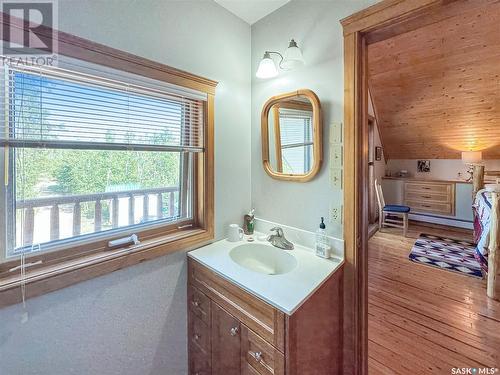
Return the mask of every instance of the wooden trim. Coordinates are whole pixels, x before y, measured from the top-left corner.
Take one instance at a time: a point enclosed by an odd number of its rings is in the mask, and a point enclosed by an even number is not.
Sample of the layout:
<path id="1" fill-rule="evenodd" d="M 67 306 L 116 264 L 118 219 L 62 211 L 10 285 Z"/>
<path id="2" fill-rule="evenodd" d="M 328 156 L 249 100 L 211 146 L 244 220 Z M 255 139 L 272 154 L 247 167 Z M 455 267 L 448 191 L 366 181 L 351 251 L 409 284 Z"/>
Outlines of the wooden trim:
<path id="1" fill-rule="evenodd" d="M 374 112 L 374 116 L 372 116 L 374 119 L 374 125 L 376 129 L 376 134 L 378 134 L 381 144 L 383 152 L 382 151 L 384 161 L 387 165 L 387 163 L 389 159 L 389 154 L 387 150 L 384 146 L 384 140 L 382 135 L 380 131 L 380 120 L 379 122 L 380 116 L 378 115 L 378 111 L 375 103 L 371 94 L 372 92 L 370 89 L 370 84 L 368 80 L 368 90 L 370 94 L 369 97 L 370 102 L 372 106 Z"/>
<path id="2" fill-rule="evenodd" d="M 124 249 L 110 250 L 107 246 L 108 238 L 67 249 L 43 254 L 29 258 L 30 262 L 43 261 L 42 265 L 26 270 L 27 298 L 43 294 L 150 259 L 176 251 L 189 250 L 206 244 L 213 240 L 215 231 L 214 226 L 214 95 L 217 82 L 115 49 L 69 34 L 47 28 L 42 30 L 48 39 L 57 38 L 59 54 L 92 63 L 112 68 L 204 92 L 208 95 L 204 106 L 205 124 L 205 152 L 194 155 L 194 178 L 193 185 L 195 192 L 193 206 L 193 219 L 148 229 L 141 231 L 141 244 Z M 19 261 L 5 263 L 0 266 L 0 307 L 19 302 L 21 299 L 19 274 L 8 273 L 9 269 L 18 265 Z M 24 25 L 1 12 L 0 23 L 23 29 Z M 190 225 L 189 229 L 180 229 L 181 225 Z M 122 233 L 115 237 L 124 237 Z"/>
<path id="3" fill-rule="evenodd" d="M 42 25 L 38 27 L 37 32 L 42 35 L 49 41 L 56 40 L 58 44 L 57 54 L 96 64 L 101 65 L 177 85 L 204 92 L 214 95 L 217 81 L 200 76 L 157 62 L 126 52 L 79 37 L 62 31 L 54 30 Z M 23 20 L 18 19 L 11 17 L 0 11 L 0 29 L 5 24 L 6 26 L 25 30 Z M 5 40 L 3 34 L 1 39 Z"/>
<path id="4" fill-rule="evenodd" d="M 204 153 L 199 155 L 204 157 L 203 176 L 203 180 L 199 181 L 198 191 L 203 194 L 202 200 L 198 199 L 198 203 L 203 201 L 203 207 L 199 207 L 199 213 L 202 217 L 202 220 L 199 225 L 206 230 L 210 235 L 213 238 L 215 234 L 215 225 L 214 221 L 215 211 L 214 203 L 215 199 L 215 189 L 214 185 L 215 177 L 214 173 L 215 169 L 214 161 L 215 159 L 214 151 L 215 143 L 215 96 L 212 94 L 208 94 L 205 134 L 205 141 L 206 147 Z"/>
<path id="5" fill-rule="evenodd" d="M 360 103 L 361 97 L 357 95 L 360 90 L 357 86 L 360 81 L 360 53 L 361 37 L 359 33 L 351 33 L 344 38 L 344 217 L 349 219 L 344 221 L 345 261 L 344 302 L 344 353 L 343 374 L 358 374 L 363 366 L 360 360 L 363 343 L 362 325 L 364 319 L 361 305 L 367 302 L 363 300 L 363 286 L 359 287 L 364 273 L 361 268 L 361 234 L 362 230 L 361 217 L 362 210 L 361 201 L 364 195 L 358 191 L 363 183 L 364 176 L 360 169 L 360 163 L 362 159 L 361 150 L 361 134 Z"/>
<path id="6" fill-rule="evenodd" d="M 369 150 L 368 160 L 369 164 L 368 169 L 368 176 L 369 212 L 369 223 L 371 224 L 376 222 L 378 214 L 378 210 L 376 206 L 375 187 L 375 165 L 376 157 L 375 134 L 375 129 L 376 125 L 374 116 L 368 115 L 368 128 Z"/>
<path id="7" fill-rule="evenodd" d="M 62 262 L 70 262 L 82 256 L 89 256 L 109 251 L 108 242 L 111 240 L 125 237 L 133 233 L 137 234 L 142 242 L 146 242 L 152 239 L 167 236 L 178 231 L 178 226 L 190 226 L 195 227 L 194 220 L 187 220 L 166 225 L 160 225 L 153 229 L 143 229 L 139 231 L 122 232 L 118 234 L 93 241 L 90 240 L 82 244 L 74 243 L 73 246 L 56 250 L 29 256 L 29 262 L 43 261 L 40 265 L 31 267 L 30 271 L 51 267 Z M 11 275 L 10 269 L 19 265 L 19 259 L 0 264 L 0 289 L 3 280 Z"/>
<path id="8" fill-rule="evenodd" d="M 26 290 L 26 299 L 50 292 L 121 269 L 137 264 L 143 261 L 166 255 L 174 252 L 190 250 L 211 242 L 214 238 L 205 230 L 189 230 L 171 237 L 170 241 L 158 245 L 158 241 L 153 241 L 135 249 L 123 249 L 119 251 L 105 252 L 101 254 L 88 256 L 69 262 L 27 273 Z M 0 287 L 0 308 L 13 304 L 21 302 L 20 281 L 19 276 L 14 276 L 7 280 L 2 280 Z"/>
<path id="9" fill-rule="evenodd" d="M 454 1 L 455 0 L 385 0 L 378 3 L 339 21 L 343 25 L 344 36 L 352 33 L 359 32 L 367 35 L 368 38 L 383 29 L 386 32 L 377 39 L 383 40 L 408 31 L 405 27 L 411 19 L 417 17 L 423 17 L 411 26 L 415 28 L 421 27 L 425 21 L 425 17 L 431 13 L 435 8 Z"/>
<path id="10" fill-rule="evenodd" d="M 291 101 L 281 102 L 275 105 L 273 108 L 278 108 L 276 109 L 282 108 L 289 109 L 293 109 L 305 111 L 313 111 L 313 109 L 312 104 L 299 101 L 295 101 L 293 100 Z"/>
<path id="11" fill-rule="evenodd" d="M 368 230 L 367 215 L 367 181 L 366 154 L 367 138 L 366 125 L 368 85 L 367 78 L 367 59 L 366 46 L 374 40 L 373 35 L 378 32 L 377 41 L 402 33 L 411 28 L 417 28 L 426 23 L 426 17 L 454 0 L 385 0 L 342 20 L 344 38 L 344 210 L 346 219 L 344 226 L 345 256 L 344 321 L 344 374 L 368 374 L 368 349 L 367 278 L 368 274 L 367 243 Z"/>
<path id="12" fill-rule="evenodd" d="M 323 157 L 322 117 L 321 107 L 319 99 L 313 91 L 306 89 L 302 89 L 295 91 L 271 97 L 264 105 L 261 115 L 261 127 L 262 157 L 263 167 L 268 175 L 275 179 L 296 182 L 307 182 L 314 178 L 321 168 Z M 313 110 L 313 164 L 311 170 L 305 174 L 287 174 L 274 171 L 269 160 L 269 140 L 268 117 L 269 112 L 274 105 L 285 99 L 295 98 L 299 96 L 305 96 L 310 100 Z"/>
<path id="13" fill-rule="evenodd" d="M 276 105 L 272 107 L 273 113 L 275 141 L 275 152 L 276 158 L 277 172 L 282 173 L 283 171 L 282 151 L 281 144 L 281 133 L 280 124 L 279 111 L 279 107 L 280 106 Z"/>

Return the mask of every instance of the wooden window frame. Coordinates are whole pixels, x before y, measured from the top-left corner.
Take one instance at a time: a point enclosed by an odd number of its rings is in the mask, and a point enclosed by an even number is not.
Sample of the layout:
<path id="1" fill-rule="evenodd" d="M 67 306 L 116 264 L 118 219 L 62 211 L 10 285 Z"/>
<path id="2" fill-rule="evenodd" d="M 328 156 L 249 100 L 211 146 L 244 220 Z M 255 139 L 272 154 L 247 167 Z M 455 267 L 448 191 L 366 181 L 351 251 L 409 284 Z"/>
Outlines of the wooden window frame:
<path id="1" fill-rule="evenodd" d="M 438 12 L 441 8 L 452 5 L 457 0 L 384 0 L 340 21 L 343 27 L 344 45 L 344 215 L 346 219 L 344 225 L 345 256 L 344 287 L 344 332 L 343 373 L 357 375 L 368 373 L 368 213 L 368 102 L 367 46 L 372 43 L 388 39 L 394 36 L 440 21 L 446 16 Z"/>
<path id="2" fill-rule="evenodd" d="M 90 244 L 76 245 L 71 248 L 30 257 L 29 262 L 42 261 L 42 265 L 26 268 L 26 298 L 37 296 L 150 259 L 178 251 L 186 251 L 213 242 L 214 236 L 214 105 L 216 81 L 199 76 L 63 32 L 41 26 L 39 30 L 50 40 L 58 44 L 58 54 L 67 57 L 119 70 L 202 92 L 208 96 L 204 106 L 204 152 L 193 154 L 193 177 L 194 196 L 192 208 L 193 219 L 165 225 L 151 224 L 151 229 L 141 230 L 141 243 L 126 248 L 110 249 L 106 245 L 110 238 L 95 241 Z M 21 301 L 21 278 L 19 272 L 9 272 L 9 269 L 19 265 L 19 261 L 11 261 L 0 264 L 0 308 Z M 23 22 L 0 13 L 0 26 L 24 28 Z"/>

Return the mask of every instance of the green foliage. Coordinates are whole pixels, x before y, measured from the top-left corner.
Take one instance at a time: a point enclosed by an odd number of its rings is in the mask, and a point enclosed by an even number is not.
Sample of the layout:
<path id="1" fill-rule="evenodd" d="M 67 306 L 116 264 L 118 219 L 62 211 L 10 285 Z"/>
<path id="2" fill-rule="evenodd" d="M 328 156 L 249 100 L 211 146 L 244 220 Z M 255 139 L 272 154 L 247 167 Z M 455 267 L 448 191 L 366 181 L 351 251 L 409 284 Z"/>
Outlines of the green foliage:
<path id="1" fill-rule="evenodd" d="M 16 173 L 16 191 L 17 199 L 28 199 L 49 195 L 76 195 L 97 193 L 111 191 L 173 186 L 179 185 L 180 153 L 164 152 L 116 151 L 98 150 L 84 150 L 17 148 L 14 153 Z M 39 78 L 24 74 L 18 73 L 15 89 L 13 120 L 16 129 L 24 139 L 29 138 L 37 139 L 43 134 L 57 139 L 58 131 L 65 129 L 65 124 L 51 121 L 49 112 L 44 104 L 42 90 L 47 89 L 50 93 L 51 85 L 57 86 L 57 82 L 45 82 L 45 87 L 40 84 L 39 93 L 32 84 L 31 90 L 24 90 L 23 82 L 32 80 L 37 83 Z M 170 137 L 166 130 L 164 134 L 154 134 L 149 141 L 153 144 L 165 144 Z M 113 142 L 113 134 L 109 131 L 104 135 L 107 142 Z M 127 133 L 127 142 L 134 143 L 134 133 Z"/>
<path id="2" fill-rule="evenodd" d="M 130 186 L 137 189 L 179 185 L 179 163 L 180 157 L 178 153 L 125 151 L 89 150 L 30 149 L 18 149 L 16 157 L 18 186 L 25 189 L 18 189 L 18 198 L 33 198 L 52 193 L 59 195 L 72 195 L 96 193 L 116 190 L 117 186 Z"/>

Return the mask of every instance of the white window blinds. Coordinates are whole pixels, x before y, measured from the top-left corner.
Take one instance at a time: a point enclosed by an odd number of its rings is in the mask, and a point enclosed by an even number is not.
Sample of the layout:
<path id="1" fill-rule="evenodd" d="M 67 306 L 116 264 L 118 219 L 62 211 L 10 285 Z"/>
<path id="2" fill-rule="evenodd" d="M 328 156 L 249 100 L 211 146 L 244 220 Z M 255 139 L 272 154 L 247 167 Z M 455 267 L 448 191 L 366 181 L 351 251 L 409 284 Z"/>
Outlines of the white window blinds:
<path id="1" fill-rule="evenodd" d="M 202 152 L 204 148 L 204 101 L 198 97 L 179 95 L 179 90 L 169 90 L 160 85 L 155 87 L 150 84 L 131 83 L 125 80 L 103 78 L 89 74 L 57 68 L 16 68 L 4 66 L 5 88 L 5 105 L 4 110 L 7 115 L 0 128 L 0 144 L 18 147 L 31 147 L 127 150 L 172 151 Z"/>
<path id="2" fill-rule="evenodd" d="M 293 109 L 280 108 L 279 112 L 280 124 L 281 146 L 283 148 L 290 148 L 292 147 L 312 145 L 312 112 Z"/>

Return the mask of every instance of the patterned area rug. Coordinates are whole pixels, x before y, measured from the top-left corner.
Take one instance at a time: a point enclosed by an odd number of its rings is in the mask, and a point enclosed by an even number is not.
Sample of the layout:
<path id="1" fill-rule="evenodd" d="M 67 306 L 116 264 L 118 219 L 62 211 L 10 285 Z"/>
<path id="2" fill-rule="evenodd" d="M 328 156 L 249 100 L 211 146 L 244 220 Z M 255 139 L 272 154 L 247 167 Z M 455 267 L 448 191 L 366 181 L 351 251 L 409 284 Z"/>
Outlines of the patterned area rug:
<path id="1" fill-rule="evenodd" d="M 481 266 L 474 257 L 475 249 L 475 245 L 471 242 L 453 239 L 426 234 L 421 234 L 415 243 L 409 256 L 412 261 L 471 276 L 482 278 Z"/>

